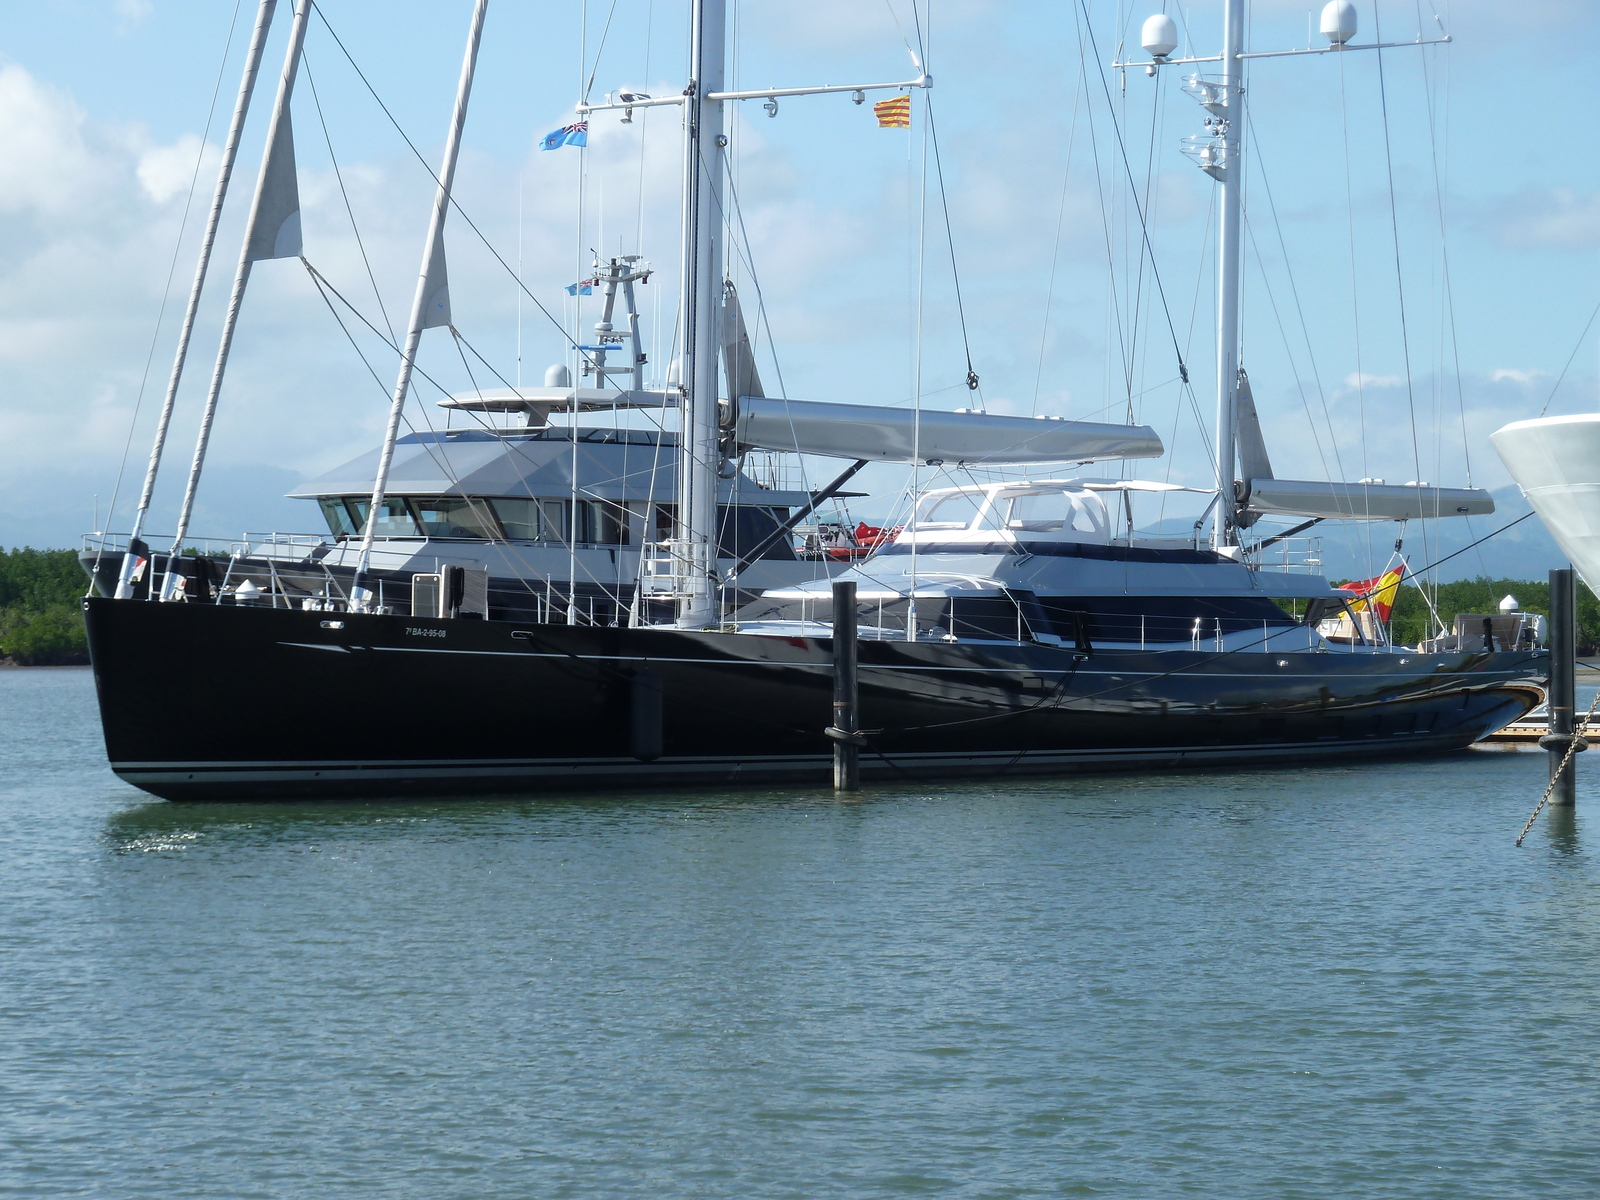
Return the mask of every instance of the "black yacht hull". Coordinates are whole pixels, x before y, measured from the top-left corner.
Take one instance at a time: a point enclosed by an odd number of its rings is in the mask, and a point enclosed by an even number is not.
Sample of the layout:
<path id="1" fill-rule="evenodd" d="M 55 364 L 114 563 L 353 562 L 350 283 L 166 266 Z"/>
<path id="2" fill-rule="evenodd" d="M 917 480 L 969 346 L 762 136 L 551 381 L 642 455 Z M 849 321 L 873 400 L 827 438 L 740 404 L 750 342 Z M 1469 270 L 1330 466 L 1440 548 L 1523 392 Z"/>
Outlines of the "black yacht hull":
<path id="1" fill-rule="evenodd" d="M 828 639 L 389 616 L 91 598 L 84 605 L 109 761 L 121 779 L 174 800 L 446 794 L 766 783 L 822 784 L 830 777 L 831 645 Z M 861 762 L 866 777 L 933 778 L 1256 764 L 1428 754 L 1462 749 L 1535 705 L 1548 659 L 1543 651 L 1435 655 L 1101 650 L 1088 654 L 1037 644 L 863 641 L 859 649 L 863 724 L 875 732 Z"/>

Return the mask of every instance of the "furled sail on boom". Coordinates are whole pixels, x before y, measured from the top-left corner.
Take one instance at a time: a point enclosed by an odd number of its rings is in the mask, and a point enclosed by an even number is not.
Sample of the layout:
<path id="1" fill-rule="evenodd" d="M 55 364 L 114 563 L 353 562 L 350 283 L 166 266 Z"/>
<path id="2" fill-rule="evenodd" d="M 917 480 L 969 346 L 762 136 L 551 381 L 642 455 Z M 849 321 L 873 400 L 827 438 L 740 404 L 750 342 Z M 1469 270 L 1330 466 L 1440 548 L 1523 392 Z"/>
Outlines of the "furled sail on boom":
<path id="1" fill-rule="evenodd" d="M 891 462 L 956 463 L 998 465 L 1160 457 L 1164 450 L 1159 435 L 1149 426 L 1113 424 L 926 410 L 919 413 L 906 409 L 746 396 L 740 399 L 735 433 L 741 447 Z"/>

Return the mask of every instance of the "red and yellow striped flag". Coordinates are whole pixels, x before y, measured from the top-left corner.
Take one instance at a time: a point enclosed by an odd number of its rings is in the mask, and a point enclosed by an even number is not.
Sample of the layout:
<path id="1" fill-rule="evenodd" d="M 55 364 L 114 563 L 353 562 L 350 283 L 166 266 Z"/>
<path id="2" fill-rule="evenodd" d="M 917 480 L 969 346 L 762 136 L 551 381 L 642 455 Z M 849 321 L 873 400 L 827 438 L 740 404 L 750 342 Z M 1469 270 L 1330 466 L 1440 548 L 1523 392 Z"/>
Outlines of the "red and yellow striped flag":
<path id="1" fill-rule="evenodd" d="M 1406 565 L 1402 563 L 1388 569 L 1380 576 L 1372 579 L 1347 583 L 1337 588 L 1358 598 L 1349 602 L 1350 609 L 1355 612 L 1365 611 L 1370 603 L 1380 621 L 1387 622 L 1397 597 L 1402 578 L 1406 570 Z"/>
<path id="2" fill-rule="evenodd" d="M 873 107 L 880 127 L 893 128 L 910 128 L 911 97 L 908 93 L 887 100 L 875 103 Z"/>

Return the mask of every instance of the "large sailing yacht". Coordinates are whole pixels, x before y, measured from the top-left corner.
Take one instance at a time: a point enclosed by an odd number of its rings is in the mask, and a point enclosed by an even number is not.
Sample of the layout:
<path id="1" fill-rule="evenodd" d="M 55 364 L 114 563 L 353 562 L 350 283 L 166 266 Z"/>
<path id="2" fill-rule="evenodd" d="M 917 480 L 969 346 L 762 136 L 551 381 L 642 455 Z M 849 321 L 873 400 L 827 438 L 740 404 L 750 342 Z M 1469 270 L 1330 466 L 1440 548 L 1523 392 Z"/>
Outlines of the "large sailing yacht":
<path id="1" fill-rule="evenodd" d="M 443 222 L 485 0 L 479 0 L 391 414 L 364 509 L 344 507 L 356 545 L 348 593 L 289 607 L 173 595 L 88 598 L 85 608 L 110 761 L 121 778 L 169 799 L 541 790 L 666 784 L 823 781 L 829 769 L 834 616 L 826 581 L 779 584 L 750 599 L 744 563 L 717 554 L 720 489 L 749 448 L 832 454 L 850 462 L 970 462 L 1039 476 L 932 490 L 918 497 L 904 527 L 844 574 L 856 582 L 864 775 L 986 775 L 1431 753 L 1461 748 L 1533 707 L 1546 660 L 1529 621 L 1478 647 L 1435 652 L 1393 645 L 1347 611 L 1348 596 L 1311 572 L 1267 568 L 1268 537 L 1251 542 L 1248 530 L 1265 513 L 1318 521 L 1419 519 L 1491 511 L 1489 497 L 1475 489 L 1283 480 L 1274 476 L 1240 359 L 1237 332 L 1244 55 L 1242 0 L 1226 0 L 1224 51 L 1210 60 L 1175 60 L 1172 21 L 1154 17 L 1144 28 L 1152 75 L 1179 61 L 1221 62 L 1222 77 L 1195 86 L 1209 117 L 1198 161 L 1220 186 L 1217 470 L 1209 539 L 1139 537 L 1130 516 L 1139 495 L 1172 485 L 1087 477 L 1050 466 L 1158 456 L 1162 444 L 1150 428 L 802 402 L 764 396 L 747 375 L 720 265 L 726 105 L 812 92 L 927 87 L 932 79 L 854 86 L 724 91 L 724 0 L 694 0 L 688 84 L 681 95 L 580 106 L 581 116 L 648 104 L 682 106 L 686 195 L 678 460 L 670 535 L 641 548 L 639 594 L 648 600 L 612 625 L 570 620 L 570 614 L 468 611 L 464 580 L 448 571 L 416 573 L 409 611 L 396 611 L 372 570 L 372 548 L 397 481 L 398 425 L 418 341 L 440 300 Z M 1353 50 L 1354 9 L 1334 0 L 1322 19 L 1331 50 Z M 410 713 L 453 706 L 446 736 L 420 738 Z M 335 720 L 311 697 L 345 697 Z M 1108 495 L 1129 515 L 1125 527 L 1113 521 Z M 263 184 L 255 211 L 272 209 Z"/>

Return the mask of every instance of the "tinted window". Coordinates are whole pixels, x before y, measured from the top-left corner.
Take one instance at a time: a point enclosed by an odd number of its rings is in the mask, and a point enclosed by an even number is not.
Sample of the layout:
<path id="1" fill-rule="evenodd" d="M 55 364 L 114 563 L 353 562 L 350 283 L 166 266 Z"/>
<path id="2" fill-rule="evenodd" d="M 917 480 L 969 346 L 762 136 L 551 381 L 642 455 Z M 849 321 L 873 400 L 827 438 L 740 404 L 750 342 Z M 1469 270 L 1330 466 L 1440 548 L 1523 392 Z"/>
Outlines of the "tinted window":
<path id="1" fill-rule="evenodd" d="M 773 509 L 744 505 L 738 506 L 719 506 L 719 557 L 736 558 L 758 548 L 776 533 L 781 522 Z M 780 536 L 765 548 L 760 557 L 764 559 L 794 560 L 795 556 L 791 539 L 787 536 Z"/>
<path id="2" fill-rule="evenodd" d="M 375 537 L 418 537 L 420 532 L 406 498 L 385 496 L 376 524 Z M 356 527 L 364 531 L 370 502 L 369 498 L 345 497 L 345 503 L 355 520 Z"/>
<path id="3" fill-rule="evenodd" d="M 343 498 L 324 498 L 318 501 L 331 532 L 338 537 L 354 537 L 362 531 L 357 526 Z"/>
<path id="4" fill-rule="evenodd" d="M 501 536 L 486 500 L 444 497 L 414 498 L 413 504 L 425 535 L 437 538 L 469 538 L 494 539 Z"/>
<path id="5" fill-rule="evenodd" d="M 1091 640 L 1142 643 L 1191 641 L 1194 637 L 1211 638 L 1220 633 L 1296 624 L 1295 620 L 1266 597 L 1040 597 L 1038 602 L 1052 621 L 1053 632 L 1062 637 L 1073 637 L 1075 613 L 1084 613 Z"/>

